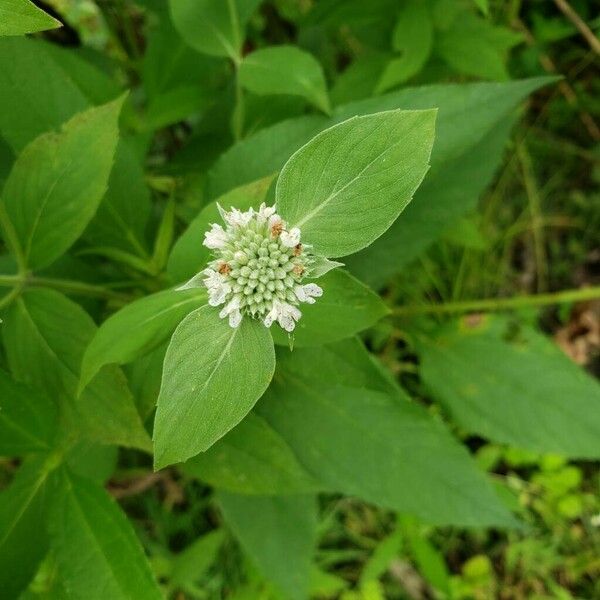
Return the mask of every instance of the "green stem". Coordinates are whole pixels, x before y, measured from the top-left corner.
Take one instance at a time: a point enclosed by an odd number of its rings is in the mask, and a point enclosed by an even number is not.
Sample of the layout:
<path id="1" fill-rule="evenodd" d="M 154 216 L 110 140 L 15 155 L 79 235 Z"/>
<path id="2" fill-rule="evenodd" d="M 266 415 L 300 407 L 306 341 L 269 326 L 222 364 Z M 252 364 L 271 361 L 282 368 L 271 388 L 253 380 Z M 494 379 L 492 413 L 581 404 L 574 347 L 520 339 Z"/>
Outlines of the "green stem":
<path id="1" fill-rule="evenodd" d="M 7 212 L 3 201 L 0 199 L 0 228 L 4 233 L 4 238 L 8 247 L 13 253 L 19 269 L 19 272 L 24 273 L 27 269 L 25 256 L 21 247 L 18 237 L 11 220 Z"/>
<path id="2" fill-rule="evenodd" d="M 113 291 L 104 287 L 73 280 L 45 277 L 41 277 L 33 275 L 0 275 L 0 287 L 13 287 L 17 294 L 26 286 L 37 287 L 47 287 L 71 294 L 89 296 L 110 299 L 118 299 L 120 300 L 129 299 L 129 297 L 121 293 Z M 14 297 L 13 291 L 8 296 Z M 9 297 L 7 296 L 2 300 L 4 301 Z"/>
<path id="3" fill-rule="evenodd" d="M 446 314 L 472 312 L 489 312 L 550 305 L 584 301 L 600 298 L 600 286 L 566 290 L 552 293 L 522 296 L 507 298 L 496 298 L 462 301 L 438 304 L 413 306 L 403 306 L 391 310 L 394 316 L 403 316 L 425 314 Z"/>
<path id="4" fill-rule="evenodd" d="M 27 285 L 46 287 L 67 293 L 108 299 L 129 300 L 128 296 L 111 290 L 104 287 L 73 280 L 35 276 L 31 276 L 26 281 Z"/>

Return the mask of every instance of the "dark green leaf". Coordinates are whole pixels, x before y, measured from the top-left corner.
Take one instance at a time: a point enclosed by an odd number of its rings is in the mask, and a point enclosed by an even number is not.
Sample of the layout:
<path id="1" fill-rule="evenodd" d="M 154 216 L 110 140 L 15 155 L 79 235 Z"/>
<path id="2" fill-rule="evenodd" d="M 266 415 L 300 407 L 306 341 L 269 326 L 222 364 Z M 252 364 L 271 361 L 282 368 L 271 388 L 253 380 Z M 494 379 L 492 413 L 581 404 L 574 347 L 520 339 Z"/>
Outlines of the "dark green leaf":
<path id="1" fill-rule="evenodd" d="M 485 317 L 477 324 L 465 319 L 443 330 L 433 339 L 423 338 L 419 344 L 422 378 L 433 393 L 450 411 L 457 422 L 466 430 L 496 441 L 539 452 L 558 453 L 573 458 L 600 458 L 600 386 L 547 339 L 529 328 L 522 328 L 514 341 L 505 341 L 506 320 Z"/>
<path id="2" fill-rule="evenodd" d="M 125 378 L 121 371 L 115 366 L 107 366 L 95 377 L 80 396 L 76 397 L 79 380 L 79 370 L 84 351 L 96 331 L 96 327 L 87 313 L 78 305 L 59 293 L 48 289 L 33 289 L 26 292 L 9 307 L 2 330 L 8 363 L 15 378 L 40 389 L 52 396 L 62 399 L 61 410 L 73 412 L 74 426 L 79 427 L 96 441 L 149 449 L 150 441 L 137 412 Z"/>
<path id="3" fill-rule="evenodd" d="M 177 291 L 169 289 L 137 300 L 126 306 L 106 320 L 96 332 L 85 352 L 82 362 L 80 388 L 83 389 L 102 367 L 110 363 L 124 364 L 146 354 L 167 340 L 181 320 L 195 309 L 206 304 L 206 293 L 204 289 L 193 289 Z"/>
<path id="4" fill-rule="evenodd" d="M 319 109 L 326 113 L 330 113 L 330 106 L 324 74 L 320 63 L 310 54 L 294 46 L 275 46 L 257 50 L 246 56 L 239 67 L 239 77 L 243 86 L 251 92 L 262 95 L 277 94 L 297 95 L 303 97 Z"/>
<path id="5" fill-rule="evenodd" d="M 238 539 L 242 547 L 259 568 L 266 579 L 273 582 L 286 598 L 293 600 L 304 600 L 308 597 L 310 569 L 316 542 L 317 509 L 315 496 L 243 496 L 219 491 L 218 498 L 226 522 Z"/>
<path id="6" fill-rule="evenodd" d="M 118 119 L 123 99 L 78 114 L 65 124 L 59 133 L 48 133 L 37 138 L 26 147 L 18 157 L 6 182 L 2 193 L 6 211 L 13 225 L 23 254 L 29 267 L 36 268 L 47 266 L 59 257 L 76 241 L 92 218 L 106 190 L 113 162 L 118 136 Z"/>
<path id="7" fill-rule="evenodd" d="M 63 471 L 50 507 L 49 530 L 52 548 L 60 567 L 60 572 L 72 600 L 162 600 L 162 595 L 155 580 L 140 543 L 126 517 L 113 499 L 100 486 L 82 477 Z"/>
<path id="8" fill-rule="evenodd" d="M 370 327 L 389 312 L 382 300 L 367 287 L 345 271 L 339 269 L 330 272 L 317 281 L 324 294 L 313 305 L 302 305 L 302 317 L 298 322 L 293 334 L 294 346 L 315 346 L 337 341 L 341 339 L 350 337 L 362 330 Z M 282 345 L 289 345 L 288 334 L 279 328 L 272 328 L 272 334 L 275 342 Z"/>
<path id="9" fill-rule="evenodd" d="M 52 466 L 47 456 L 42 456 L 24 464 L 9 487 L 0 494 L 0 590 L 4 599 L 18 598 L 20 592 L 24 590 L 34 575 L 40 562 L 47 551 L 48 543 L 45 525 L 47 481 Z"/>
<path id="10" fill-rule="evenodd" d="M 16 382 L 5 372 L 0 368 L 0 455 L 9 456 L 19 456 L 26 453 L 47 450 L 51 447 L 56 432 L 57 422 L 57 408 L 54 402 L 43 393 Z"/>
<path id="11" fill-rule="evenodd" d="M 309 476 L 283 438 L 260 416 L 250 413 L 241 423 L 205 452 L 199 454 L 186 463 L 183 468 L 185 473 L 196 477 L 220 489 L 242 494 L 257 494 L 261 495 L 306 493 L 317 490 L 316 482 Z"/>

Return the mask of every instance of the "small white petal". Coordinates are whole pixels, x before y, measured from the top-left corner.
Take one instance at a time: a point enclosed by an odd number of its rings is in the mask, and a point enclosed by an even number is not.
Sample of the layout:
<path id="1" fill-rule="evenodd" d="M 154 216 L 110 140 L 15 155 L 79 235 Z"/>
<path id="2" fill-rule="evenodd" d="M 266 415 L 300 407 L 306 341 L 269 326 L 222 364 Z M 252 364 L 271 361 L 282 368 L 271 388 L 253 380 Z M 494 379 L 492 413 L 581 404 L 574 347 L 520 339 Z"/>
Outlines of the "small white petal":
<path id="1" fill-rule="evenodd" d="M 226 244 L 228 240 L 228 235 L 221 226 L 217 224 L 213 224 L 210 231 L 205 232 L 205 238 L 203 244 L 210 249 L 222 249 Z"/>
<path id="2" fill-rule="evenodd" d="M 315 298 L 323 296 L 323 290 L 316 283 L 310 283 L 303 286 L 304 291 L 307 296 Z"/>
<path id="3" fill-rule="evenodd" d="M 236 309 L 236 310 L 232 311 L 229 316 L 229 323 L 230 327 L 235 328 L 237 328 L 240 324 L 242 320 L 242 315 L 240 311 Z"/>
<path id="4" fill-rule="evenodd" d="M 295 326 L 295 322 L 290 315 L 284 314 L 286 315 L 280 315 L 278 319 L 279 324 L 285 331 L 290 332 L 294 331 Z"/>
<path id="5" fill-rule="evenodd" d="M 309 300 L 305 292 L 304 287 L 305 286 L 297 285 L 294 288 L 294 292 L 296 296 L 300 302 L 308 302 Z"/>
<path id="6" fill-rule="evenodd" d="M 281 243 L 285 246 L 291 248 L 297 246 L 300 242 L 300 237 L 301 231 L 297 228 L 293 228 L 289 231 L 282 231 L 280 237 Z"/>

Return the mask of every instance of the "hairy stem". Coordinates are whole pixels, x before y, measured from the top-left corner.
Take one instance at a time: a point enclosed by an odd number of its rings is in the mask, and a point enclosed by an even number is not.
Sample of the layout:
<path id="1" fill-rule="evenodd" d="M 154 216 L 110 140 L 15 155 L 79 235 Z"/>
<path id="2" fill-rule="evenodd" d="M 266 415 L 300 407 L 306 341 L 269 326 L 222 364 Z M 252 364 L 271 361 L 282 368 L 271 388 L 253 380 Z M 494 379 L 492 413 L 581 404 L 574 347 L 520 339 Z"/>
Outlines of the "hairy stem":
<path id="1" fill-rule="evenodd" d="M 393 309 L 392 314 L 399 317 L 422 314 L 447 314 L 473 312 L 488 312 L 508 310 L 529 307 L 535 307 L 591 300 L 600 298 L 600 286 L 577 289 L 564 290 L 558 292 L 543 294 L 520 296 L 508 298 L 500 298 L 480 299 L 436 304 L 412 306 L 403 306 Z"/>

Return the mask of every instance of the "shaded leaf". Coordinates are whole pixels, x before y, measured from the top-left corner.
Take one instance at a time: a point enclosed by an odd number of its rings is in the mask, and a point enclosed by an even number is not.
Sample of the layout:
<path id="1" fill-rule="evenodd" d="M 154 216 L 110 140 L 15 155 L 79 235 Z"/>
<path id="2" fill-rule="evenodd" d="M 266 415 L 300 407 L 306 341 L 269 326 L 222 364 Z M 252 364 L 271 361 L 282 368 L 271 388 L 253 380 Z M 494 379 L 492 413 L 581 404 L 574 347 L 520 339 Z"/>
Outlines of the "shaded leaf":
<path id="1" fill-rule="evenodd" d="M 2 6 L 0 6 L 0 36 L 16 36 L 61 27 L 61 23 L 43 11 L 29 0 L 3 0 Z"/>
<path id="2" fill-rule="evenodd" d="M 63 470 L 50 506 L 49 529 L 51 544 L 70 598 L 86 600 L 161 600 L 163 597 L 155 580 L 140 543 L 128 520 L 116 503 L 103 488 L 89 480 Z"/>
<path id="3" fill-rule="evenodd" d="M 295 46 L 274 46 L 254 51 L 245 57 L 239 67 L 239 77 L 243 86 L 251 92 L 262 95 L 277 94 L 297 95 L 303 97 L 319 109 L 326 113 L 330 113 L 330 106 L 324 74 L 320 63 L 309 53 Z"/>
<path id="4" fill-rule="evenodd" d="M 330 272 L 318 280 L 318 284 L 323 290 L 323 295 L 312 305 L 302 304 L 302 317 L 298 322 L 292 336 L 294 346 L 317 346 L 350 337 L 374 324 L 389 312 L 380 297 L 346 271 L 338 269 Z M 289 335 L 277 326 L 270 331 L 276 343 L 283 345 L 289 345 Z"/>
<path id="5" fill-rule="evenodd" d="M 183 467 L 184 472 L 200 479 L 219 489 L 241 494 L 256 494 L 260 495 L 305 493 L 317 490 L 317 485 L 300 464 L 293 452 L 282 437 L 260 416 L 250 412 L 241 423 L 205 452 L 199 454 L 187 462 Z"/>
<path id="6" fill-rule="evenodd" d="M 181 320 L 195 309 L 206 304 L 206 293 L 204 289 L 175 290 L 169 289 L 138 299 L 111 316 L 99 327 L 87 348 L 82 361 L 80 386 L 82 390 L 102 367 L 110 363 L 124 364 L 132 361 L 146 354 L 167 340 Z"/>
<path id="7" fill-rule="evenodd" d="M 238 539 L 242 547 L 258 567 L 266 579 L 273 582 L 286 598 L 294 600 L 305 600 L 308 596 L 311 564 L 316 542 L 317 513 L 316 498 L 312 496 L 243 496 L 220 491 L 217 496 L 226 522 Z"/>
<path id="8" fill-rule="evenodd" d="M 4 371 L 0 368 L 0 455 L 9 456 L 18 456 L 30 452 L 42 451 L 50 449 L 56 433 L 57 421 L 57 408 L 54 402 L 43 393 L 16 382 Z"/>
<path id="9" fill-rule="evenodd" d="M 512 343 L 504 339 L 507 322 L 502 318 L 482 317 L 478 325 L 468 318 L 440 331 L 434 339 L 423 338 L 418 345 L 421 361 L 421 376 L 433 395 L 449 409 L 457 423 L 466 430 L 495 441 L 539 452 L 561 454 L 569 458 L 600 458 L 600 385 L 569 360 L 554 344 L 530 328 L 523 327 Z"/>

